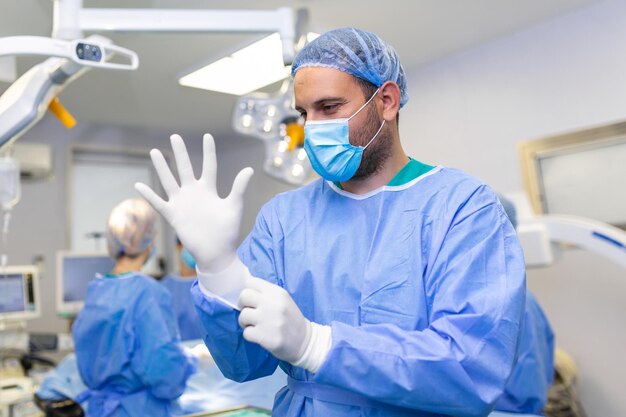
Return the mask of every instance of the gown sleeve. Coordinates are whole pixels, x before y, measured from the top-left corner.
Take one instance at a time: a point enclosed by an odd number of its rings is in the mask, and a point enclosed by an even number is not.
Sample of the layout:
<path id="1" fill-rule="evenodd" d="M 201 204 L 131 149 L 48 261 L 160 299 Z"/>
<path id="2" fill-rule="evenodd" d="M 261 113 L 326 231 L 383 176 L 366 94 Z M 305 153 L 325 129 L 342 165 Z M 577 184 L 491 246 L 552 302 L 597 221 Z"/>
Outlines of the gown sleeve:
<path id="1" fill-rule="evenodd" d="M 243 337 L 243 330 L 238 323 L 239 311 L 229 306 L 218 299 L 207 296 L 199 289 L 197 280 L 193 285 L 191 291 L 198 314 L 206 332 L 205 342 L 218 367 L 227 378 L 241 382 L 259 378 L 273 374 L 279 362 L 276 358 L 258 344 L 248 342 Z M 271 237 L 264 214 L 267 209 L 264 207 L 259 214 L 255 225 L 252 231 L 239 248 L 238 255 L 245 265 L 249 265 L 250 259 L 254 257 L 255 270 L 250 272 L 255 276 L 263 277 L 271 282 L 276 283 Z"/>
<path id="2" fill-rule="evenodd" d="M 131 367 L 155 397 L 170 400 L 179 397 L 184 391 L 187 379 L 196 371 L 197 365 L 194 359 L 185 354 L 181 345 L 175 317 L 173 313 L 171 296 L 164 288 L 152 289 L 139 299 L 141 300 L 136 313 L 134 328 L 135 351 L 131 360 Z"/>
<path id="3" fill-rule="evenodd" d="M 429 312 L 429 325 L 422 330 L 406 330 L 392 323 L 352 326 L 332 321 L 332 346 L 325 361 L 314 377 L 314 381 L 348 390 L 377 401 L 403 407 L 462 417 L 487 415 L 503 391 L 514 364 L 525 297 L 525 268 L 522 251 L 514 230 L 492 192 L 482 185 L 457 206 L 444 222 L 441 218 L 428 242 L 422 242 L 427 248 L 427 264 L 423 277 Z"/>

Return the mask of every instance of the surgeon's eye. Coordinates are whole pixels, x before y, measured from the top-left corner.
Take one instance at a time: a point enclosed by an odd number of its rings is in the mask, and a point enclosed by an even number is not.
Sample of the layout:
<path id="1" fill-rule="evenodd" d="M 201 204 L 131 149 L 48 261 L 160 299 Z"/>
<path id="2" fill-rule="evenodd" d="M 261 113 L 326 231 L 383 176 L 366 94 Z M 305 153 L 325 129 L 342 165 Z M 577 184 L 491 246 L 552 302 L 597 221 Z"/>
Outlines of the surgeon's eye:
<path id="1" fill-rule="evenodd" d="M 323 106 L 322 107 L 322 111 L 327 114 L 331 114 L 337 111 L 339 104 L 328 104 Z"/>

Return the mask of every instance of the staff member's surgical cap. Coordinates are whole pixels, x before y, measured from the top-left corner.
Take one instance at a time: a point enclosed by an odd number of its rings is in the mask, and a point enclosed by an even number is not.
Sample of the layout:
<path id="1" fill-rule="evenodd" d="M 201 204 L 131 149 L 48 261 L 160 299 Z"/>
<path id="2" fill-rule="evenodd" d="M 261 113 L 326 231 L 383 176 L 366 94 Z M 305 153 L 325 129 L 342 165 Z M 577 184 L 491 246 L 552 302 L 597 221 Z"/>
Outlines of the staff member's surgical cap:
<path id="1" fill-rule="evenodd" d="M 111 257 L 116 258 L 122 255 L 131 256 L 136 256 L 149 247 L 153 240 L 156 220 L 156 213 L 144 200 L 138 199 L 126 199 L 112 210 L 108 220 L 106 235 L 108 250 Z"/>
<path id="2" fill-rule="evenodd" d="M 387 81 L 393 81 L 398 85 L 401 93 L 400 108 L 408 101 L 408 95 L 405 74 L 396 51 L 376 35 L 372 33 L 353 28 L 340 28 L 325 33 L 305 46 L 297 55 L 292 65 L 292 77 L 301 67 L 328 67 L 337 69 L 367 81 L 378 87 Z"/>

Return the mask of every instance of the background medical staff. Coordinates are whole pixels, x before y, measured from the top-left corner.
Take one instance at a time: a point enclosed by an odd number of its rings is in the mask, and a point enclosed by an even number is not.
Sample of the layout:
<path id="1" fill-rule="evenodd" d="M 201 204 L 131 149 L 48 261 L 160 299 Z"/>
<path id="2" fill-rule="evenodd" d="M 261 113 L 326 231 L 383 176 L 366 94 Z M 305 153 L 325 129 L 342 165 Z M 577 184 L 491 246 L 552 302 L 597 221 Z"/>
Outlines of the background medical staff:
<path id="1" fill-rule="evenodd" d="M 350 28 L 327 32 L 303 48 L 292 65 L 297 108 L 305 119 L 305 148 L 313 166 L 324 179 L 275 197 L 259 213 L 255 227 L 236 252 L 242 207 L 242 195 L 252 172 L 246 167 L 235 179 L 231 194 L 223 200 L 216 194 L 214 144 L 210 135 L 205 135 L 203 172 L 196 180 L 181 137 L 171 137 L 180 181 L 179 186 L 159 150 L 150 152 L 167 196 L 167 202 L 142 183 L 136 188 L 167 219 L 197 261 L 198 283 L 191 289 L 207 333 L 205 340 L 224 375 L 242 381 L 270 374 L 279 364 L 289 376 L 288 385 L 275 396 L 274 416 L 432 416 L 437 415 L 486 416 L 501 396 L 514 367 L 525 297 L 525 266 L 516 234 L 495 194 L 483 183 L 457 170 L 425 164 L 408 157 L 401 147 L 398 126 L 398 111 L 409 100 L 404 72 L 395 51 L 374 34 Z"/>
<path id="2" fill-rule="evenodd" d="M 97 277 L 89 285 L 84 307 L 77 317 L 72 330 L 80 376 L 89 389 L 78 398 L 77 402 L 88 401 L 88 416 L 170 416 L 175 399 L 182 394 L 188 377 L 196 370 L 197 359 L 181 348 L 176 320 L 173 313 L 171 296 L 168 291 L 155 280 L 138 272 L 154 251 L 155 212 L 141 199 L 130 199 L 122 202 L 113 209 L 108 220 L 106 237 L 109 255 L 117 261 L 112 273 Z"/>

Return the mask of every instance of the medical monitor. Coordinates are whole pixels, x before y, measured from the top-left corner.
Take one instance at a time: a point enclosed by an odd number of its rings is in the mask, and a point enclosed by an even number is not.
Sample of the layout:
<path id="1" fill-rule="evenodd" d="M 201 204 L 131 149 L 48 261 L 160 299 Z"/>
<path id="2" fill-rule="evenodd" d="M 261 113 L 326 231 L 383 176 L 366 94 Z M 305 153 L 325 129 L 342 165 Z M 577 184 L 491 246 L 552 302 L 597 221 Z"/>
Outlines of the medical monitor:
<path id="1" fill-rule="evenodd" d="M 57 312 L 61 315 L 70 317 L 75 315 L 82 309 L 88 286 L 91 281 L 95 278 L 96 274 L 106 274 L 112 271 L 115 265 L 115 260 L 106 254 L 98 253 L 77 253 L 69 251 L 59 251 L 57 255 L 56 292 L 56 298 Z"/>
<path id="2" fill-rule="evenodd" d="M 0 323 L 5 322 L 26 320 L 40 317 L 40 302 L 38 290 L 38 269 L 34 266 L 8 266 L 6 267 L 0 267 Z"/>

